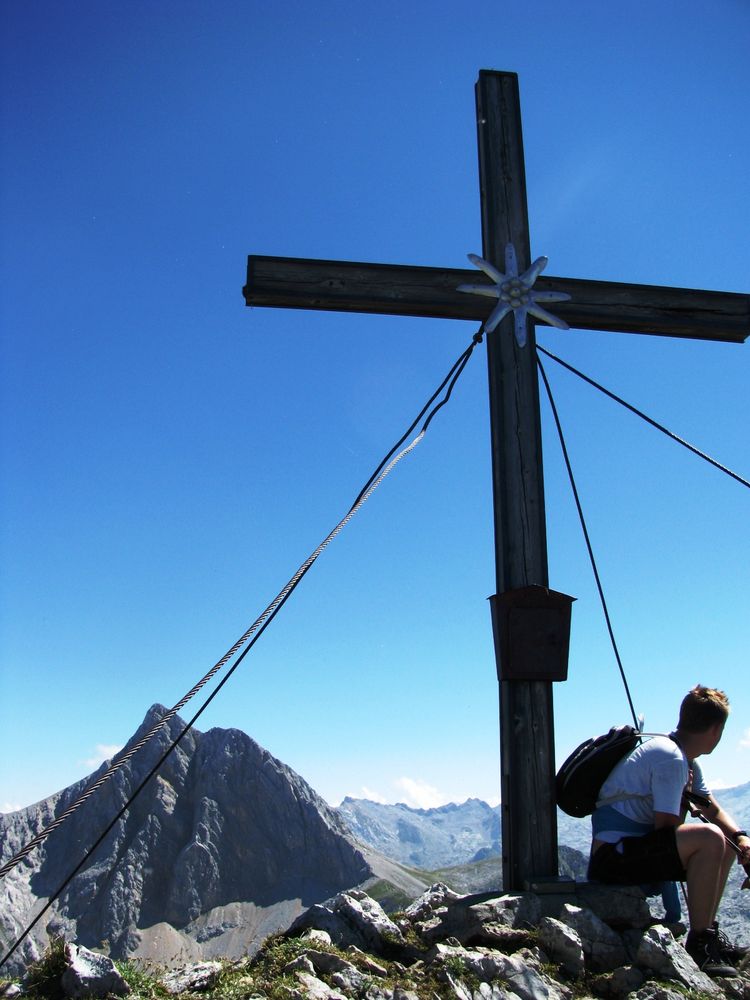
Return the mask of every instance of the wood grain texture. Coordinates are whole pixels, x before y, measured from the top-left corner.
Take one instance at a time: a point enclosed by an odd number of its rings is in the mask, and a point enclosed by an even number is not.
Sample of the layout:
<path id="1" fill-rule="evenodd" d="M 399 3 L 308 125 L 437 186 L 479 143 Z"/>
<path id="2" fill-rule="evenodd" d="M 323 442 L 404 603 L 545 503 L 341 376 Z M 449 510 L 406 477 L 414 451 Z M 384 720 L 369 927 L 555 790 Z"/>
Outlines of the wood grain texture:
<path id="1" fill-rule="evenodd" d="M 548 579 L 540 416 L 533 322 L 527 322 L 527 344 L 519 348 L 514 331 L 514 319 L 510 314 L 487 339 L 497 594 L 531 585 L 548 586 Z M 501 802 L 504 890 L 521 891 L 532 879 L 558 874 L 556 808 L 554 800 L 555 769 L 552 682 L 527 680 L 500 680 Z M 516 74 L 481 72 L 476 88 L 477 123 L 482 211 L 483 256 L 504 272 L 505 244 L 514 243 L 520 273 L 530 265 L 524 162 L 518 83 Z"/>
<path id="2" fill-rule="evenodd" d="M 527 347 L 517 347 L 511 315 L 486 339 L 489 377 L 497 592 L 548 583 L 541 440 L 534 322 L 527 322 Z M 485 274 L 473 268 L 448 268 L 275 257 L 253 255 L 248 258 L 247 283 L 243 291 L 248 306 L 389 314 L 481 322 L 490 315 L 496 300 L 457 291 L 459 284 L 492 284 Z M 555 767 L 552 684 L 548 680 L 500 680 L 501 767 L 504 889 L 522 890 L 528 880 L 557 874 L 557 829 L 554 790 Z M 551 304 L 550 311 L 575 328 L 743 343 L 750 333 L 750 295 L 556 277 L 541 275 L 534 286 L 540 291 L 566 292 L 571 301 Z M 515 74 L 482 70 L 475 88 L 483 244 L 482 255 L 505 272 L 504 245 L 514 243 L 520 272 L 530 265 L 525 173 L 518 80 Z"/>
<path id="3" fill-rule="evenodd" d="M 247 306 L 406 315 L 482 322 L 493 308 L 493 299 L 456 291 L 460 283 L 492 284 L 479 270 L 252 255 L 248 257 L 247 282 L 243 292 Z M 750 295 L 734 293 L 556 277 L 540 275 L 534 288 L 570 293 L 572 301 L 550 304 L 550 310 L 576 329 L 637 333 L 741 343 L 750 335 Z"/>

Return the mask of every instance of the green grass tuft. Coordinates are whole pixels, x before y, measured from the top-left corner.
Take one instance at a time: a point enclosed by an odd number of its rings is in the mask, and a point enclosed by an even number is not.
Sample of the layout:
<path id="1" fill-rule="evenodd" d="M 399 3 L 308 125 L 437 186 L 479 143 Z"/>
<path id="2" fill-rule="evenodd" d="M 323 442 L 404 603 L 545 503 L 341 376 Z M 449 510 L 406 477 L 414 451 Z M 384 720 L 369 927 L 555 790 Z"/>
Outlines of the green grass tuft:
<path id="1" fill-rule="evenodd" d="M 65 955 L 65 940 L 61 936 L 52 939 L 43 956 L 29 966 L 25 980 L 26 994 L 31 997 L 47 1000 L 62 1000 L 65 995 L 61 985 L 61 977 L 66 968 Z"/>

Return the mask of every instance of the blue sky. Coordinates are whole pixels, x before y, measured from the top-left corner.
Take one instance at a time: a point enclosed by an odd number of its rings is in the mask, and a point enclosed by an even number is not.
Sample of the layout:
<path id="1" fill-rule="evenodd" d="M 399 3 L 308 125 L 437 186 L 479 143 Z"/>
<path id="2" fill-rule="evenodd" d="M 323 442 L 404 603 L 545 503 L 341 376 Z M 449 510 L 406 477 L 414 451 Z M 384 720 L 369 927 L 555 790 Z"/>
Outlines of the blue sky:
<path id="1" fill-rule="evenodd" d="M 472 338 L 474 323 L 245 308 L 241 295 L 247 253 L 462 267 L 481 246 L 473 88 L 480 68 L 516 71 L 520 76 L 532 251 L 550 257 L 548 274 L 748 292 L 748 7 L 744 0 L 629 3 L 396 3 L 131 0 L 5 0 L 0 9 L 2 264 L 0 809 L 29 804 L 77 780 L 132 734 L 153 702 L 173 705 L 239 636 L 344 513 L 368 476 Z M 421 805 L 499 795 L 497 692 L 487 597 L 494 591 L 486 366 L 481 348 L 423 443 L 402 463 L 314 568 L 198 725 L 242 728 L 301 774 L 332 803 L 348 794 Z M 697 681 L 723 687 L 734 704 L 725 739 L 704 768 L 717 787 L 750 778 L 750 696 L 747 692 L 748 492 L 548 362 L 634 702 L 651 730 L 671 729 L 681 695 Z M 539 327 L 537 340 L 746 477 L 750 474 L 748 439 L 750 347 Z M 555 687 L 556 745 L 561 760 L 583 738 L 629 718 L 547 408 L 543 408 L 550 586 L 575 596 L 569 682 Z"/>

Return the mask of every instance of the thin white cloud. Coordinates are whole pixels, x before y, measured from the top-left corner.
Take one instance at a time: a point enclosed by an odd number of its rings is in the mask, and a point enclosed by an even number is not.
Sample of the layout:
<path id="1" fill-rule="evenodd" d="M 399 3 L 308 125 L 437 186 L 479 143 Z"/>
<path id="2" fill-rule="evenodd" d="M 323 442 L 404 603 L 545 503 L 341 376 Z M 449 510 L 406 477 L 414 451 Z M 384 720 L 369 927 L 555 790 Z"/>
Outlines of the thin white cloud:
<path id="1" fill-rule="evenodd" d="M 730 782 L 720 778 L 716 779 L 712 779 L 710 785 L 712 791 L 731 788 L 734 787 L 734 784 Z"/>
<path id="2" fill-rule="evenodd" d="M 750 748 L 750 728 L 744 730 L 744 732 L 739 742 L 739 747 L 744 749 L 745 748 Z"/>
<path id="3" fill-rule="evenodd" d="M 401 777 L 394 782 L 394 786 L 400 790 L 402 794 L 401 799 L 405 804 L 414 808 L 429 809 L 445 804 L 450 800 L 447 796 L 421 779 L 414 779 L 407 777 Z"/>
<path id="4" fill-rule="evenodd" d="M 387 804 L 387 799 L 379 793 L 363 785 L 357 792 L 348 792 L 335 803 L 334 807 L 336 808 L 341 805 L 345 798 L 356 800 L 365 800 L 381 804 Z"/>
<path id="5" fill-rule="evenodd" d="M 364 800 L 382 805 L 402 803 L 412 808 L 423 809 L 435 808 L 452 802 L 460 804 L 471 798 L 478 798 L 486 802 L 492 807 L 500 806 L 500 798 L 496 795 L 483 796 L 475 790 L 472 795 L 451 796 L 422 780 L 404 776 L 390 781 L 390 787 L 394 790 L 387 796 L 365 785 L 360 786 L 357 791 L 347 791 L 345 795 L 339 794 L 335 797 L 325 796 L 328 804 L 337 809 L 345 799 Z"/>
<path id="6" fill-rule="evenodd" d="M 5 802 L 0 805 L 0 813 L 11 813 L 19 810 L 24 807 L 17 803 L 13 803 Z"/>
<path id="7" fill-rule="evenodd" d="M 373 802 L 384 804 L 387 802 L 386 798 L 379 793 L 371 789 L 366 786 L 362 786 L 361 791 L 361 797 Z"/>
<path id="8" fill-rule="evenodd" d="M 106 761 L 110 760 L 117 753 L 122 749 L 122 745 L 111 745 L 97 744 L 95 748 L 95 755 L 79 762 L 89 768 L 96 768 Z"/>

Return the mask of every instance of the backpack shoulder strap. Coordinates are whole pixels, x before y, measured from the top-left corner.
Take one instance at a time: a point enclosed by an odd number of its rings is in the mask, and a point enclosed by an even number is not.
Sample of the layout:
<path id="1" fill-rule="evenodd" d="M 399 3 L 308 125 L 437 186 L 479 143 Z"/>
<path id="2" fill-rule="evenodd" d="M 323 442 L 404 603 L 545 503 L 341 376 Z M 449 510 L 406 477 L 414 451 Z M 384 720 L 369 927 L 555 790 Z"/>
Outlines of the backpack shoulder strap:
<path id="1" fill-rule="evenodd" d="M 611 805 L 616 802 L 638 799 L 645 799 L 649 797 L 648 795 L 643 795 L 636 793 L 632 793 L 622 792 L 622 793 L 598 799 L 596 803 L 596 809 Z M 647 732 L 640 732 L 640 737 L 660 737 L 673 738 L 671 734 Z M 674 741 L 679 747 L 679 742 L 675 740 Z"/>

